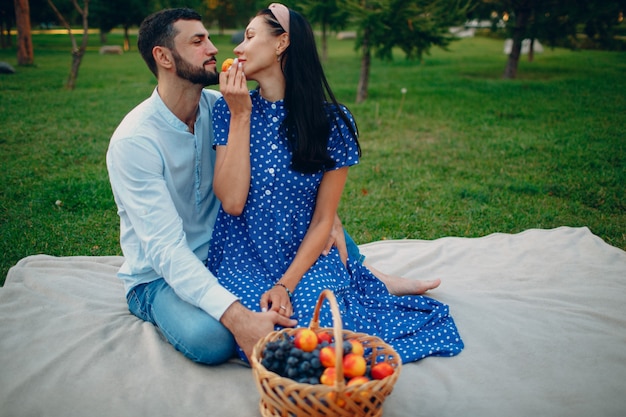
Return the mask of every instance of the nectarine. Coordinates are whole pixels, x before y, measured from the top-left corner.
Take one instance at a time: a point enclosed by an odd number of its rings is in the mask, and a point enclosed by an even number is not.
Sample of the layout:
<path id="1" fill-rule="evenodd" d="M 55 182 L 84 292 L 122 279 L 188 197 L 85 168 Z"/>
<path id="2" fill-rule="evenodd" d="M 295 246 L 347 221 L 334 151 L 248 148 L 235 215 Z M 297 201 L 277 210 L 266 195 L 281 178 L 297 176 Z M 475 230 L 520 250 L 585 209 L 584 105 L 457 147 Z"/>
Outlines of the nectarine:
<path id="1" fill-rule="evenodd" d="M 319 356 L 320 361 L 324 367 L 328 368 L 329 367 L 334 367 L 336 363 L 336 355 L 335 350 L 333 346 L 326 346 L 321 349 Z"/>
<path id="2" fill-rule="evenodd" d="M 232 58 L 227 58 L 223 63 L 221 68 L 223 73 L 229 70 L 232 65 L 234 61 L 234 59 Z"/>
<path id="3" fill-rule="evenodd" d="M 350 353 L 344 356 L 343 361 L 344 374 L 347 378 L 351 378 L 364 375 L 366 371 L 367 365 L 365 360 L 363 356 L 354 353 Z"/>
<path id="4" fill-rule="evenodd" d="M 390 364 L 386 362 L 381 362 L 372 366 L 371 370 L 371 374 L 372 378 L 380 380 L 394 373 L 394 368 Z"/>
<path id="5" fill-rule="evenodd" d="M 303 328 L 298 330 L 295 336 L 294 341 L 295 346 L 306 352 L 312 352 L 316 347 L 318 343 L 318 338 L 315 332 L 308 328 Z"/>

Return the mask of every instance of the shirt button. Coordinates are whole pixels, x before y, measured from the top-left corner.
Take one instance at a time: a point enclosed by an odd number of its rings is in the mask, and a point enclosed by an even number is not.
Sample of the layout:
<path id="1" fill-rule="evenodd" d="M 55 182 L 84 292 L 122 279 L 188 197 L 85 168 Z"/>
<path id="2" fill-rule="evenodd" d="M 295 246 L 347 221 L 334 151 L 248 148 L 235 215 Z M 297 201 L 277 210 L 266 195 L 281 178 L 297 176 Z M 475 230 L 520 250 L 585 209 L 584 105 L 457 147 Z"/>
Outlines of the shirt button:
<path id="1" fill-rule="evenodd" d="M 272 109 L 276 109 L 276 104 L 272 103 L 271 106 Z"/>
<path id="2" fill-rule="evenodd" d="M 268 172 L 273 175 L 275 171 L 274 168 L 270 168 L 269 167 Z"/>
<path id="3" fill-rule="evenodd" d="M 271 195 L 271 191 L 270 190 L 266 190 L 265 193 L 267 196 Z"/>
<path id="4" fill-rule="evenodd" d="M 271 147 L 272 150 L 275 150 L 279 147 L 275 144 L 272 144 Z"/>
<path id="5" fill-rule="evenodd" d="M 273 117 L 272 120 L 273 122 L 277 122 L 278 120 L 278 118 L 277 117 Z"/>

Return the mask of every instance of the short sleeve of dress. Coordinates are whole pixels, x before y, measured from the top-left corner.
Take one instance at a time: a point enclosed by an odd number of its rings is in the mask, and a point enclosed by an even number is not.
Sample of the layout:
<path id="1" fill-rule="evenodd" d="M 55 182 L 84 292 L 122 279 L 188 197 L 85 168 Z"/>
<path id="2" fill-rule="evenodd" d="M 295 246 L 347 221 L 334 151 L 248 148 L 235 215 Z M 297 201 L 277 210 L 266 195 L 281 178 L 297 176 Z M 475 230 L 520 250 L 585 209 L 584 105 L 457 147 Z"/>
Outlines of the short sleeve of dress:
<path id="1" fill-rule="evenodd" d="M 214 136 L 213 146 L 222 145 L 226 145 L 228 141 L 229 124 L 231 115 L 227 104 L 223 98 L 219 98 L 216 102 L 213 109 L 212 117 L 212 121 Z"/>
<path id="2" fill-rule="evenodd" d="M 330 136 L 328 144 L 328 154 L 336 163 L 334 169 L 355 165 L 359 163 L 359 150 L 354 132 L 356 132 L 356 125 L 353 116 L 345 106 L 341 106 L 341 110 L 332 105 L 329 112 L 330 124 Z M 338 112 L 342 110 L 350 122 L 352 128 L 351 130 Z"/>

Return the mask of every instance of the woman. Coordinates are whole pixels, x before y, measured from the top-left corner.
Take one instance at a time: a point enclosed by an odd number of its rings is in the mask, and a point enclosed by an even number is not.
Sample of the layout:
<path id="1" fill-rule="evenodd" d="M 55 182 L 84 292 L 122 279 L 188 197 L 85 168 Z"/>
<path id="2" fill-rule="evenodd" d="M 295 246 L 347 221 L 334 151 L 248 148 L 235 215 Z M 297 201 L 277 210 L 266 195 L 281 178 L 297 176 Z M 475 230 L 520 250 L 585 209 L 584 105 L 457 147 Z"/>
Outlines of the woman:
<path id="1" fill-rule="evenodd" d="M 322 256 L 332 226 L 350 166 L 358 163 L 360 152 L 356 123 L 347 108 L 338 104 L 325 78 L 310 25 L 300 14 L 276 2 L 257 14 L 246 29 L 244 41 L 233 50 L 239 59 L 228 72 L 220 75 L 221 89 L 225 97 L 216 103 L 213 116 L 217 157 L 213 189 L 223 204 L 215 227 L 208 263 L 222 285 L 241 298 L 243 304 L 253 310 L 271 309 L 296 318 L 304 327 L 310 321 L 319 292 L 327 287 L 332 290 L 339 302 L 344 328 L 378 336 L 394 347 L 405 363 L 431 355 L 455 355 L 464 347 L 446 305 L 423 296 L 396 297 L 365 267 L 353 259 L 344 265 L 336 248 Z M 320 320 L 321 327 L 332 327 L 331 312 L 323 308 Z M 259 88 L 247 93 L 246 80 L 256 80 Z M 249 120 L 244 122 L 230 115 L 249 111 Z M 234 100 L 246 94 L 249 100 Z"/>

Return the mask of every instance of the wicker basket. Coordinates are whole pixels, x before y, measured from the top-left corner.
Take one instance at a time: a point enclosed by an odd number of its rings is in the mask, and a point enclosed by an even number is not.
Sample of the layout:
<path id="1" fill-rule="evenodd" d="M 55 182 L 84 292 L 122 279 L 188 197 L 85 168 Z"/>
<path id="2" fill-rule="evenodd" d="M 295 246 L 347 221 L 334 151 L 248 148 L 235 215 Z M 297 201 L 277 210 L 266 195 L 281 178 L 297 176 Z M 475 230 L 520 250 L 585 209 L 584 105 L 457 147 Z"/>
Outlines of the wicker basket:
<path id="1" fill-rule="evenodd" d="M 343 416 L 347 417 L 362 416 L 381 416 L 383 411 L 383 402 L 391 392 L 401 370 L 401 361 L 399 355 L 388 345 L 379 338 L 365 334 L 342 330 L 342 323 L 337 303 L 334 294 L 329 290 L 325 290 L 320 294 L 309 328 L 315 332 L 332 332 L 335 340 L 336 362 L 336 378 L 334 386 L 300 383 L 267 370 L 261 363 L 264 346 L 269 342 L 276 340 L 285 333 L 293 337 L 298 330 L 290 328 L 272 332 L 255 344 L 251 359 L 251 363 L 256 384 L 260 394 L 260 410 L 263 417 Z M 365 349 L 365 359 L 369 366 L 385 360 L 396 370 L 392 374 L 381 380 L 372 380 L 360 385 L 346 386 L 342 362 L 344 337 L 357 340 L 362 343 Z M 325 298 L 329 301 L 333 318 L 334 325 L 332 329 L 319 327 L 319 312 Z"/>

